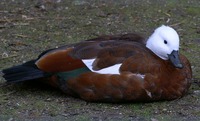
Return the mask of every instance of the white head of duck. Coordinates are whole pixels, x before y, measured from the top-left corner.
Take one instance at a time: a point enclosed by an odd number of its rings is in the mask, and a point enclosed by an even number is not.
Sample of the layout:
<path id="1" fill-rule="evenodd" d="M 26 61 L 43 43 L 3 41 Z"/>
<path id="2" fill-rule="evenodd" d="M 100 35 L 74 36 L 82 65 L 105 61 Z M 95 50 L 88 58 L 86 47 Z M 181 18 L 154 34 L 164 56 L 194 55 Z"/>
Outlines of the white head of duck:
<path id="1" fill-rule="evenodd" d="M 179 36 L 177 32 L 172 28 L 168 26 L 163 25 L 159 27 L 154 31 L 154 32 L 149 38 L 147 41 L 146 46 L 148 48 L 153 52 L 159 57 L 164 60 L 170 60 L 175 67 L 179 68 L 183 68 L 183 66 L 180 61 L 179 56 Z"/>

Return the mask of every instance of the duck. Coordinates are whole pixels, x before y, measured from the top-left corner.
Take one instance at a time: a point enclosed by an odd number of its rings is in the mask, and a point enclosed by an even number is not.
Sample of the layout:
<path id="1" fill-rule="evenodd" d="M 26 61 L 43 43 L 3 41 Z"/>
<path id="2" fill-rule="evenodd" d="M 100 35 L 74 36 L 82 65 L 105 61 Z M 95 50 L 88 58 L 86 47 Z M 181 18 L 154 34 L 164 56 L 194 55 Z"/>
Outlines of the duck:
<path id="1" fill-rule="evenodd" d="M 47 50 L 43 52 L 36 58 L 25 63 L 2 70 L 3 78 L 7 81 L 4 83 L 16 83 L 28 81 L 34 81 L 38 80 L 42 83 L 48 84 L 55 88 L 58 88 L 68 96 L 82 99 L 89 102 L 143 102 L 164 101 L 168 101 L 180 98 L 187 94 L 192 81 L 192 74 L 191 65 L 188 59 L 179 52 L 179 36 L 175 29 L 169 26 L 162 25 L 155 29 L 151 36 L 147 39 L 139 34 L 133 33 L 117 35 L 106 35 L 72 44 L 65 45 L 60 47 Z"/>

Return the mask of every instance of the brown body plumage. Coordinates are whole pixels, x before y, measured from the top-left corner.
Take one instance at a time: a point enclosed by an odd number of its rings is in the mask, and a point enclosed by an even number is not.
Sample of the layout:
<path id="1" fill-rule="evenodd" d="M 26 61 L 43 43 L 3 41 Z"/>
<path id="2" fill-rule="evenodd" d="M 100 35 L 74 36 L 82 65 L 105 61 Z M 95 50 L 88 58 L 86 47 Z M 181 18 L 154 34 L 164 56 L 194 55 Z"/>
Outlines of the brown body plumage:
<path id="1" fill-rule="evenodd" d="M 144 38 L 136 34 L 128 34 L 126 35 L 108 36 L 104 36 L 97 38 L 85 41 L 75 44 L 65 46 L 47 51 L 41 54 L 38 59 L 34 61 L 37 68 L 35 68 L 39 70 L 46 73 L 50 73 L 46 78 L 42 77 L 43 80 L 49 83 L 55 87 L 59 88 L 64 92 L 70 95 L 74 96 L 79 97 L 87 101 L 119 102 L 126 101 L 147 101 L 170 100 L 176 99 L 181 97 L 187 92 L 189 88 L 191 83 L 192 73 L 191 69 L 190 64 L 186 57 L 180 54 L 180 60 L 183 65 L 183 69 L 175 68 L 169 60 L 164 60 L 160 58 L 145 46 L 145 42 Z M 83 68 L 87 68 L 82 61 L 82 59 L 91 59 L 95 58 L 93 65 L 93 70 L 100 70 L 107 67 L 117 64 L 122 64 L 119 70 L 120 74 L 102 74 L 90 71 L 91 70 L 85 70 L 77 73 L 76 70 Z M 68 74 L 69 76 L 65 76 Z"/>

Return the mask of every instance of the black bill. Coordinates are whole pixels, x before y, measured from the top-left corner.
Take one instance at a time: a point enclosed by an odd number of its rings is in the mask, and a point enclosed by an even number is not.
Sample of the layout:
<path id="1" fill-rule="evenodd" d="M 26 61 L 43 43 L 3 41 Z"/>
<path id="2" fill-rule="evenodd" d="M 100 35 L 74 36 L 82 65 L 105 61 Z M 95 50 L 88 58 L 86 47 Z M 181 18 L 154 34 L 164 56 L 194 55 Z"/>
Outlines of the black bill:
<path id="1" fill-rule="evenodd" d="M 173 50 L 171 54 L 168 55 L 170 61 L 172 62 L 173 66 L 177 67 L 175 68 L 181 68 L 179 69 L 183 68 L 183 65 L 181 64 L 179 56 L 178 51 Z"/>

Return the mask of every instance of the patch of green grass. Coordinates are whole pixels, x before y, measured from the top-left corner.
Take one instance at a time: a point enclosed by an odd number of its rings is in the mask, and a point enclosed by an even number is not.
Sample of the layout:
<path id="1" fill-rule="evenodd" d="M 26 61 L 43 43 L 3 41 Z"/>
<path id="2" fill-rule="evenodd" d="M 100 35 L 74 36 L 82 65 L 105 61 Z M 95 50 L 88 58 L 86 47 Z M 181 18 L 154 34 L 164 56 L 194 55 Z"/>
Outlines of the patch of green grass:
<path id="1" fill-rule="evenodd" d="M 75 120 L 76 121 L 92 121 L 90 117 L 86 115 L 80 115 L 76 117 Z"/>
<path id="2" fill-rule="evenodd" d="M 134 114 L 145 119 L 146 120 L 150 120 L 153 116 L 154 111 L 152 108 L 153 105 L 151 104 L 146 103 L 148 104 L 132 104 L 131 103 L 130 108 L 134 113 Z"/>
<path id="3" fill-rule="evenodd" d="M 188 6 L 187 8 L 186 6 L 186 11 L 189 15 L 194 16 L 199 16 L 200 7 L 198 6 Z"/>

